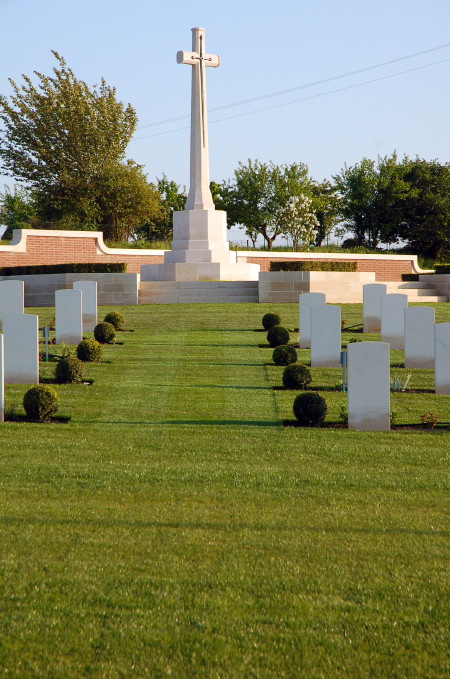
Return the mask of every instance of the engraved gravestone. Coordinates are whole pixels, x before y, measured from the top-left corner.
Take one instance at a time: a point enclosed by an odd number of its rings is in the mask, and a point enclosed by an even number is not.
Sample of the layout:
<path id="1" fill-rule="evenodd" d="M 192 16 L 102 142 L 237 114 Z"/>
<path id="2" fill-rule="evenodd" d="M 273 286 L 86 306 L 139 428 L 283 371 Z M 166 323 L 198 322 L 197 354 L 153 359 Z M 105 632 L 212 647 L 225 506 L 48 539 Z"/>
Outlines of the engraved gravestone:
<path id="1" fill-rule="evenodd" d="M 316 293 L 304 293 L 299 296 L 299 344 L 300 348 L 309 348 L 311 345 L 311 306 L 324 306 L 326 302 L 326 298 L 324 293 Z"/>
<path id="2" fill-rule="evenodd" d="M 446 395 L 450 395 L 450 322 L 440 323 L 435 325 L 435 360 L 434 364 L 435 376 L 435 390 L 436 394 Z"/>
<path id="3" fill-rule="evenodd" d="M 408 305 L 408 299 L 406 295 L 402 294 L 388 294 L 382 297 L 381 304 L 381 336 L 382 342 L 386 342 L 390 344 L 391 350 L 404 350 L 404 312 Z"/>
<path id="4" fill-rule="evenodd" d="M 4 376 L 4 340 L 3 335 L 0 335 L 0 422 L 4 422 L 4 381 L 5 383 Z"/>
<path id="5" fill-rule="evenodd" d="M 390 431 L 390 344 L 382 342 L 362 342 L 349 344 L 347 349 L 348 367 L 348 425 L 349 429 L 364 431 L 368 430 L 379 431 Z"/>
<path id="6" fill-rule="evenodd" d="M 387 286 L 384 284 L 375 283 L 371 284 L 367 284 L 363 286 L 363 333 L 379 333 L 381 329 L 381 299 L 386 294 Z"/>
<path id="7" fill-rule="evenodd" d="M 340 367 L 341 337 L 341 307 L 333 305 L 320 305 L 311 307 L 310 314 L 311 359 L 311 367 Z"/>
<path id="8" fill-rule="evenodd" d="M 64 289 L 55 291 L 55 339 L 57 344 L 65 343 L 68 344 L 78 344 L 82 339 L 83 330 L 82 321 L 82 293 L 80 290 L 68 289 Z"/>
<path id="9" fill-rule="evenodd" d="M 5 384 L 39 384 L 39 343 L 38 316 L 29 314 L 7 314 L 3 320 L 4 354 L 4 366 Z"/>
<path id="10" fill-rule="evenodd" d="M 9 280 L 5 281 L 0 281 L 0 329 L 1 331 L 3 315 L 11 314 L 20 314 L 24 313 L 24 282 L 17 280 Z"/>
<path id="11" fill-rule="evenodd" d="M 435 311 L 433 307 L 409 307 L 404 310 L 405 327 L 404 348 L 405 368 L 410 369 L 434 369 Z"/>
<path id="12" fill-rule="evenodd" d="M 97 282 L 93 281 L 77 281 L 73 283 L 73 289 L 81 290 L 82 294 L 82 314 L 83 330 L 87 332 L 92 332 L 97 324 Z"/>

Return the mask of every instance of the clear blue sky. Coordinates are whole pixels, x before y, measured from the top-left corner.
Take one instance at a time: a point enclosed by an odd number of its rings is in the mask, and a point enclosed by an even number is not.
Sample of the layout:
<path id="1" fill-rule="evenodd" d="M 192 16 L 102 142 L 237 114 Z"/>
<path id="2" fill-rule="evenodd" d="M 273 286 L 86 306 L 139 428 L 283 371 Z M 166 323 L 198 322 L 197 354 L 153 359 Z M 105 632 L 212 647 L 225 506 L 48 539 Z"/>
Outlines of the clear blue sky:
<path id="1" fill-rule="evenodd" d="M 450 43 L 450 0 L 340 0 L 318 0 L 314 2 L 249 0 L 214 2 L 119 0 L 0 0 L 2 36 L 0 43 L 0 92 L 10 94 L 8 76 L 20 82 L 22 74 L 31 75 L 36 70 L 49 75 L 55 63 L 51 50 L 60 52 L 78 77 L 93 85 L 103 77 L 117 88 L 118 98 L 136 107 L 140 126 L 128 150 L 129 157 L 144 165 L 150 181 L 164 173 L 181 184 L 189 183 L 189 136 L 188 119 L 145 128 L 152 123 L 189 114 L 190 68 L 176 63 L 176 51 L 191 49 L 191 27 L 206 27 L 206 50 L 221 55 L 221 68 L 207 70 L 208 109 L 215 108 L 322 80 Z M 450 161 L 450 46 L 423 55 L 322 84 L 209 114 L 211 178 L 218 181 L 231 177 L 238 162 L 250 158 L 279 163 L 304 162 L 318 181 L 339 172 L 345 163 L 351 165 L 365 157 L 397 153 Z M 331 94 L 325 93 L 447 59 L 442 63 Z M 314 96 L 308 100 L 246 115 L 240 114 Z"/>

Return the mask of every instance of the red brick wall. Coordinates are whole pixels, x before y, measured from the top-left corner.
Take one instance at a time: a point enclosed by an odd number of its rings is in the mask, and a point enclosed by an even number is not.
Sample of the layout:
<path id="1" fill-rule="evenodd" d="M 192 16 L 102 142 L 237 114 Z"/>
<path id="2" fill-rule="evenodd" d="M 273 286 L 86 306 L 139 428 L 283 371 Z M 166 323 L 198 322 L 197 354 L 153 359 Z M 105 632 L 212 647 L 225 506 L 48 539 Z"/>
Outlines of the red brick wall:
<path id="1" fill-rule="evenodd" d="M 386 281 L 401 281 L 401 273 L 414 273 L 411 260 L 396 260 L 389 256 L 382 260 L 372 260 L 368 259 L 360 260 L 352 260 L 350 257 L 344 261 L 357 261 L 357 271 L 366 272 L 375 272 L 376 276 L 376 280 L 381 282 Z M 257 257 L 252 257 L 251 255 L 247 257 L 247 263 L 256 263 L 260 265 L 261 271 L 269 271 L 271 259 L 269 255 L 263 258 Z M 337 261 L 342 262 L 342 259 L 334 260 L 327 258 L 327 261 Z M 296 261 L 295 258 L 289 258 L 288 262 Z M 283 261 L 281 258 L 277 257 L 276 262 Z M 302 261 L 309 261 L 299 257 L 298 259 Z M 308 260 L 317 262 L 317 259 L 313 260 Z"/>
<path id="2" fill-rule="evenodd" d="M 164 254 L 140 254 L 140 250 L 131 250 L 123 254 L 117 254 L 105 253 L 101 235 L 95 232 L 72 236 L 66 235 L 61 232 L 52 232 L 39 233 L 28 231 L 22 233 L 22 238 L 26 238 L 26 252 L 20 252 L 16 245 L 15 251 L 7 252 L 4 246 L 0 246 L 0 267 L 8 266 L 86 262 L 100 263 L 121 262 L 128 263 L 128 273 L 139 273 L 141 264 L 158 264 L 164 262 Z M 399 260 L 387 255 L 385 259 L 350 259 L 344 261 L 357 261 L 358 271 L 367 272 L 374 271 L 378 281 L 401 281 L 401 273 L 409 273 L 414 272 L 411 260 Z M 259 264 L 262 271 L 269 271 L 271 259 L 278 261 L 283 261 L 283 257 L 278 253 L 274 253 L 272 259 L 269 253 L 263 257 L 252 257 L 251 253 L 245 252 L 238 258 L 242 261 Z M 296 257 L 290 257 L 288 261 L 295 261 Z M 331 260 L 327 258 L 327 261 L 342 261 L 342 259 Z M 303 262 L 305 257 L 299 257 Z"/>

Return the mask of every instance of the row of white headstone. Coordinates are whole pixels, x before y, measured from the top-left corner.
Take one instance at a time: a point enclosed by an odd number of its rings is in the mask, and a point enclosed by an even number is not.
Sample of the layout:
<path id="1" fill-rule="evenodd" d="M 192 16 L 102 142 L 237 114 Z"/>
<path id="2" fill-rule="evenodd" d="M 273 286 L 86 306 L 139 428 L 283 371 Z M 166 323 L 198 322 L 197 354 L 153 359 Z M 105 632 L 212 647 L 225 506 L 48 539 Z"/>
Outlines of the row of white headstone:
<path id="1" fill-rule="evenodd" d="M 0 328 L 3 333 L 0 337 L 0 421 L 4 421 L 4 384 L 39 384 L 39 320 L 37 315 L 24 313 L 24 281 L 0 281 Z M 73 289 L 64 289 L 55 291 L 55 343 L 77 344 L 83 339 L 83 331 L 93 331 L 97 322 L 97 283 L 93 281 L 79 281 L 73 283 Z"/>
<path id="2" fill-rule="evenodd" d="M 364 329 L 371 328 L 366 332 L 381 332 L 382 342 L 366 342 L 350 343 L 347 348 L 348 380 L 348 406 L 349 428 L 363 430 L 390 430 L 390 349 L 405 348 L 405 368 L 435 369 L 435 391 L 439 394 L 450 394 L 450 323 L 435 324 L 434 309 L 429 307 L 407 307 L 407 295 L 386 295 L 386 286 L 371 284 L 365 300 L 369 299 L 363 314 L 365 319 L 370 318 Z M 324 293 L 303 293 L 299 298 L 300 317 L 299 324 L 299 348 L 311 348 L 311 367 L 339 367 L 341 363 L 341 311 L 339 306 L 327 305 Z M 374 309 L 372 293 L 375 286 L 384 294 L 379 295 L 378 308 Z"/>

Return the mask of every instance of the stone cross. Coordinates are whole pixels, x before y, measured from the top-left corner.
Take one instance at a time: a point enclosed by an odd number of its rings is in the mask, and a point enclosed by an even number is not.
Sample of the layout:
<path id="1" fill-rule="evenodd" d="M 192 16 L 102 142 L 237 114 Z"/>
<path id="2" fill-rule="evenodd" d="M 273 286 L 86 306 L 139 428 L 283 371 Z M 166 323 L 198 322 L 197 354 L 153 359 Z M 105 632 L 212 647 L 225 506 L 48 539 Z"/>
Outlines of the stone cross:
<path id="1" fill-rule="evenodd" d="M 177 63 L 192 65 L 191 104 L 191 134 L 190 157 L 190 187 L 185 210 L 215 210 L 209 184 L 209 164 L 208 141 L 206 95 L 205 67 L 217 67 L 221 64 L 219 56 L 206 54 L 204 50 L 204 41 L 205 29 L 201 28 L 192 28 L 192 52 L 181 51 L 177 52 Z"/>

